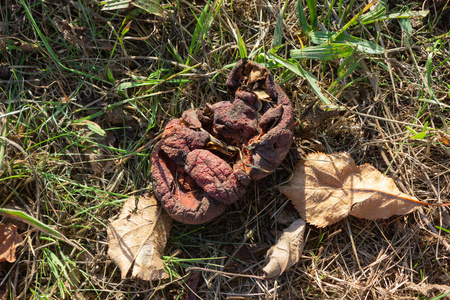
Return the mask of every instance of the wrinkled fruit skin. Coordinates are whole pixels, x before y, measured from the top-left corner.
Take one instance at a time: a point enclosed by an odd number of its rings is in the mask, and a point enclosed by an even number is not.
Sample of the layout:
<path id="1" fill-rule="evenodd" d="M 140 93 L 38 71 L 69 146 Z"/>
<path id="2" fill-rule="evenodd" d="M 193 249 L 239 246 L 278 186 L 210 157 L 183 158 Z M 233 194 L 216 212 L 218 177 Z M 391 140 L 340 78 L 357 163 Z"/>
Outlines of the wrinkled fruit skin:
<path id="1" fill-rule="evenodd" d="M 287 96 L 273 80 L 267 69 L 255 63 L 243 59 L 237 63 L 231 72 L 226 84 L 233 101 L 224 101 L 208 105 L 202 110 L 189 110 L 184 112 L 181 118 L 170 121 L 164 129 L 161 140 L 155 145 L 151 155 L 151 171 L 155 195 L 172 218 L 183 223 L 194 224 L 204 223 L 218 216 L 225 210 L 225 206 L 234 202 L 243 196 L 250 181 L 262 179 L 278 167 L 287 155 L 293 139 L 294 119 L 292 106 Z"/>

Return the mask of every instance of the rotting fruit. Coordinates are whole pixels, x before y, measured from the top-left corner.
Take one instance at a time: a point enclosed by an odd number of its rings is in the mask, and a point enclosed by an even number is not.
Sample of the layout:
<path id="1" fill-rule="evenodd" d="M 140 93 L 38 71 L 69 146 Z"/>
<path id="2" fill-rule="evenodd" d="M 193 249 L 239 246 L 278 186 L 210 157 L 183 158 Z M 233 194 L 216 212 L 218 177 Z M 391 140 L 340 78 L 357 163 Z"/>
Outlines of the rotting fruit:
<path id="1" fill-rule="evenodd" d="M 225 210 L 225 206 L 234 202 L 241 197 L 250 181 L 262 179 L 278 167 L 286 156 L 292 143 L 294 123 L 292 104 L 283 90 L 276 84 L 266 68 L 243 58 L 238 62 L 231 72 L 226 84 L 232 100 L 209 104 L 201 110 L 186 110 L 180 119 L 171 120 L 164 129 L 161 140 L 155 145 L 151 155 L 151 172 L 155 195 L 172 218 L 183 223 L 198 224 L 206 222 L 218 216 Z"/>

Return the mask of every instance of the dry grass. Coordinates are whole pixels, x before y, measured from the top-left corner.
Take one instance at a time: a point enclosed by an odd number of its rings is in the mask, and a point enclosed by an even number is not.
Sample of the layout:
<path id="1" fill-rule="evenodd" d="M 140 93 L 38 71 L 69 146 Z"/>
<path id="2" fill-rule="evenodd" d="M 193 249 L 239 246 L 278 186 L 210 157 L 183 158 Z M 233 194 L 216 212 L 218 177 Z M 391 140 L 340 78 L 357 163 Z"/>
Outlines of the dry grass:
<path id="1" fill-rule="evenodd" d="M 200 15 L 205 6 L 204 1 L 164 1 L 165 14 L 161 17 L 129 11 L 101 11 L 101 6 L 93 0 L 64 1 L 2 0 L 0 16 L 0 111 L 7 116 L 0 117 L 1 135 L 24 148 L 26 156 L 9 142 L 0 139 L 0 183 L 1 207 L 16 207 L 57 228 L 67 237 L 85 247 L 94 258 L 22 224 L 19 229 L 25 241 L 14 264 L 1 263 L 1 289 L 7 288 L 12 299 L 183 299 L 188 289 L 189 267 L 208 268 L 216 272 L 203 272 L 196 293 L 201 299 L 329 299 L 422 299 L 435 297 L 450 291 L 450 216 L 447 208 L 426 207 L 409 215 L 374 222 L 350 218 L 323 230 L 308 226 L 304 256 L 298 265 L 276 280 L 268 281 L 239 275 L 261 275 L 265 252 L 286 226 L 281 223 L 295 215 L 288 200 L 275 187 L 288 179 L 296 162 L 306 153 L 319 150 L 328 152 L 349 151 L 359 164 L 370 163 L 396 180 L 401 190 L 427 202 L 448 202 L 450 197 L 450 149 L 448 145 L 450 114 L 449 12 L 423 4 L 432 11 L 425 19 L 412 19 L 412 34 L 408 42 L 398 20 L 387 20 L 367 25 L 357 24 L 346 31 L 350 34 L 377 42 L 387 50 L 384 55 L 359 55 L 358 69 L 337 82 L 337 87 L 328 97 L 343 109 L 339 116 L 325 121 L 307 133 L 301 130 L 302 114 L 319 98 L 303 78 L 289 75 L 281 66 L 270 69 L 292 100 L 299 123 L 294 146 L 280 169 L 268 178 L 252 184 L 245 196 L 216 220 L 203 226 L 174 225 L 166 250 L 166 261 L 173 277 L 170 281 L 152 283 L 120 278 L 120 272 L 107 256 L 106 226 L 119 211 L 124 198 L 151 190 L 149 178 L 149 155 L 152 145 L 165 124 L 185 109 L 227 99 L 224 85 L 231 64 L 239 59 L 239 48 L 233 29 L 238 28 L 249 54 L 260 47 L 260 55 L 270 51 L 282 1 L 248 0 L 224 1 L 205 36 L 199 39 L 197 51 L 192 51 L 191 41 Z M 311 43 L 301 30 L 296 13 L 296 1 L 289 1 L 282 25 L 283 47 L 277 53 L 289 59 L 289 51 Z M 339 76 L 339 68 L 353 63 L 338 59 L 329 61 L 305 60 L 300 63 L 319 79 L 321 88 L 326 91 Z M 390 2 L 388 12 L 421 10 L 422 3 Z M 324 27 L 337 32 L 341 26 L 336 18 L 339 0 Z M 357 0 L 349 10 L 344 24 L 363 8 Z M 424 139 L 415 139 L 407 126 L 421 132 L 426 121 L 428 125 Z M 318 0 L 319 22 L 323 21 L 329 9 Z M 147 79 L 141 86 L 124 86 Z M 423 102 L 434 98 L 441 104 Z M 343 1 L 343 9 L 352 1 Z M 236 273 L 227 276 L 219 272 Z"/>

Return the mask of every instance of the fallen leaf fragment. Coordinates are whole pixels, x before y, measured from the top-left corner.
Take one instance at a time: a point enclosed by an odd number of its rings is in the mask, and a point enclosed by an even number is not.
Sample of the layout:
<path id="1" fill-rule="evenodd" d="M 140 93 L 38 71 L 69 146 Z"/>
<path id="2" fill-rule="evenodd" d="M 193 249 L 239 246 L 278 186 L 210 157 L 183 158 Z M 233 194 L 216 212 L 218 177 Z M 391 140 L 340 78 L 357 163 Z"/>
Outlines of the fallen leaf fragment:
<path id="1" fill-rule="evenodd" d="M 6 261 L 10 263 L 15 262 L 16 258 L 15 253 L 16 249 L 23 241 L 21 237 L 17 232 L 17 227 L 12 224 L 7 224 L 5 227 L 5 224 L 0 224 L 0 262 Z"/>
<path id="2" fill-rule="evenodd" d="M 413 201 L 419 201 L 415 198 L 399 191 L 392 179 L 385 176 L 372 166 L 368 164 L 357 166 L 348 153 L 325 154 L 321 153 L 311 153 L 296 166 L 291 182 L 287 186 L 280 187 L 280 191 L 290 198 L 301 216 L 307 222 L 318 227 L 324 227 L 337 222 L 350 214 L 357 217 L 371 220 L 406 214 L 411 212 L 420 205 Z"/>
<path id="3" fill-rule="evenodd" d="M 279 239 L 276 245 L 272 246 L 268 251 L 266 257 L 267 264 L 263 269 L 266 279 L 273 279 L 281 275 L 288 269 L 299 261 L 304 247 L 304 243 L 305 221 L 298 219 L 285 229 L 282 235 Z"/>
<path id="4" fill-rule="evenodd" d="M 109 248 L 108 254 L 120 269 L 122 274 L 122 279 L 125 279 L 132 266 L 131 276 L 150 281 L 164 279 L 169 276 L 164 269 L 164 264 L 161 258 L 165 247 L 171 226 L 171 218 L 167 215 L 153 195 L 145 195 L 138 198 L 132 197 L 128 198 L 124 205 L 118 220 L 113 221 L 108 227 L 107 231 Z"/>

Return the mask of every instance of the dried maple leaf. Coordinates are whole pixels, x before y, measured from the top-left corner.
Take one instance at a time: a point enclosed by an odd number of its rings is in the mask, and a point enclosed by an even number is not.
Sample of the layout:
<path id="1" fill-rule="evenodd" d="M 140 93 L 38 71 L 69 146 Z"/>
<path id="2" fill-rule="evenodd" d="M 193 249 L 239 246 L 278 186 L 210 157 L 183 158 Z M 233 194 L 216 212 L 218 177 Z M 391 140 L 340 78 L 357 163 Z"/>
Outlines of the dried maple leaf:
<path id="1" fill-rule="evenodd" d="M 412 211 L 419 205 L 416 198 L 400 192 L 392 179 L 385 176 L 372 166 L 368 164 L 357 166 L 348 153 L 325 154 L 321 153 L 311 153 L 296 166 L 291 182 L 287 186 L 280 187 L 280 191 L 290 198 L 301 216 L 310 224 L 320 227 L 324 227 L 339 221 L 349 214 L 357 217 L 371 220 L 406 214 Z"/>
<path id="2" fill-rule="evenodd" d="M 304 245 L 305 222 L 301 219 L 296 219 L 289 227 L 285 229 L 282 235 L 279 239 L 276 245 L 272 246 L 268 251 L 266 257 L 267 264 L 263 269 L 266 279 L 272 279 L 278 277 L 286 270 L 298 262 L 302 253 Z"/>
<path id="3" fill-rule="evenodd" d="M 161 258 L 171 226 L 171 218 L 167 215 L 153 195 L 140 196 L 136 204 L 137 198 L 131 197 L 125 202 L 121 213 L 118 220 L 113 221 L 108 227 L 107 231 L 109 248 L 108 253 L 111 258 L 120 268 L 123 280 L 132 266 L 132 277 L 137 277 L 147 281 L 163 279 L 169 277 L 164 268 L 164 264 Z"/>
<path id="4" fill-rule="evenodd" d="M 0 224 L 0 262 L 6 261 L 11 263 L 16 261 L 15 250 L 16 252 L 16 247 L 20 245 L 23 241 L 21 237 L 17 232 L 17 227 L 12 224 L 7 224 L 5 227 L 5 224 Z"/>

